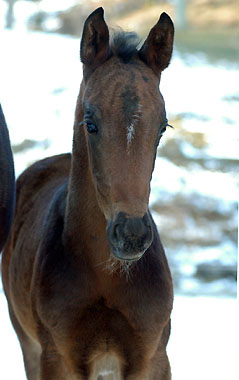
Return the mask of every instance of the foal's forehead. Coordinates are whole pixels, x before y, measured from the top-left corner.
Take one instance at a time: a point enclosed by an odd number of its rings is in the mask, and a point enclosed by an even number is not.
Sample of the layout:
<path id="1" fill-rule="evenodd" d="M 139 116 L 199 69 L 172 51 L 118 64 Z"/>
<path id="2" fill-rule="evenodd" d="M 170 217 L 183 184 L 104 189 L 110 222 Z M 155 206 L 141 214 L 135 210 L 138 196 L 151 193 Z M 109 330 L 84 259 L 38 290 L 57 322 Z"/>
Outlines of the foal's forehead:
<path id="1" fill-rule="evenodd" d="M 121 105 L 123 113 L 127 121 L 130 122 L 131 118 L 136 115 L 141 113 L 142 106 L 141 102 L 140 95 L 135 86 L 126 85 L 126 86 L 122 88 L 119 94 L 121 99 Z"/>
<path id="2" fill-rule="evenodd" d="M 131 118 L 135 113 L 139 113 L 144 107 L 159 109 L 164 108 L 164 104 L 162 96 L 159 90 L 159 80 L 151 70 L 143 63 L 139 59 L 127 64 L 122 63 L 117 57 L 113 57 L 92 75 L 86 97 L 101 105 L 120 108 L 126 118 Z"/>
<path id="3" fill-rule="evenodd" d="M 136 58 L 128 63 L 124 63 L 117 57 L 113 57 L 107 62 L 102 67 L 102 77 L 105 81 L 115 83 L 119 81 L 122 85 L 126 86 L 137 87 L 138 90 L 142 89 L 152 88 L 156 89 L 158 87 L 159 81 L 158 79 L 151 69 L 146 66 L 142 61 Z"/>

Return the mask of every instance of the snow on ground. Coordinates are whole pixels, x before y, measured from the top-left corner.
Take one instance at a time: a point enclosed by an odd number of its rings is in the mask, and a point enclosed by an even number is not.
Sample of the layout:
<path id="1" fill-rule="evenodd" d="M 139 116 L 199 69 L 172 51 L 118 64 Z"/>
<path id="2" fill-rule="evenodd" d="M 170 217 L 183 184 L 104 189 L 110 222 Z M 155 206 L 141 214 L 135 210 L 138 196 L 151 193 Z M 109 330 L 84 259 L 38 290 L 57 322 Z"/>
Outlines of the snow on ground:
<path id="1" fill-rule="evenodd" d="M 206 298 L 200 297 L 191 298 L 183 297 L 176 297 L 175 300 L 172 322 L 172 333 L 168 349 L 168 352 L 172 366 L 172 380 L 239 380 L 239 355 L 238 312 L 238 305 L 235 299 Z"/>
<path id="2" fill-rule="evenodd" d="M 239 346 L 238 321 L 238 306 L 235 299 L 225 298 L 209 298 L 197 297 L 193 298 L 187 297 L 175 296 L 174 308 L 172 316 L 172 329 L 171 336 L 168 347 L 168 353 L 172 368 L 173 380 L 238 380 L 239 376 L 238 368 Z M 6 301 L 3 294 L 0 293 L 0 363 L 0 378 L 3 380 L 26 380 L 20 348 L 15 334 L 12 328 L 8 314 Z"/>
<path id="3" fill-rule="evenodd" d="M 212 171 L 198 168 L 190 171 L 188 169 L 181 166 L 176 166 L 166 158 L 159 157 L 156 161 L 151 185 L 152 189 L 151 198 L 151 203 L 157 201 L 159 192 L 165 192 L 165 196 L 168 197 L 172 194 L 179 193 L 177 194 L 183 193 L 189 195 L 193 193 L 199 193 L 211 198 L 223 201 L 227 204 L 230 202 L 237 202 L 238 198 L 238 183 L 237 178 L 233 177 L 230 173 L 221 172 L 217 171 L 213 172 Z"/>
<path id="4" fill-rule="evenodd" d="M 0 379 L 5 380 L 26 380 L 21 351 L 16 335 L 12 327 L 8 313 L 7 304 L 5 297 L 1 291 L 0 296 Z"/>

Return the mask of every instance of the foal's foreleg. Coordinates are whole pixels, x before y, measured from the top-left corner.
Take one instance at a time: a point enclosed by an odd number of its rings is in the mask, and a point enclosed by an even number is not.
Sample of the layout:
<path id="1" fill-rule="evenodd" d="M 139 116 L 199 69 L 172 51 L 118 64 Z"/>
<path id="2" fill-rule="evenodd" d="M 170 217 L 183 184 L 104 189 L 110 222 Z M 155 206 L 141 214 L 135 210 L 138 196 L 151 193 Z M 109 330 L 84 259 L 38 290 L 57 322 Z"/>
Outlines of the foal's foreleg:
<path id="1" fill-rule="evenodd" d="M 40 352 L 39 348 L 34 345 L 36 344 L 31 344 L 30 341 L 23 341 L 25 342 L 21 342 L 21 346 L 23 354 L 25 369 L 27 377 L 28 380 L 40 380 Z"/>
<path id="2" fill-rule="evenodd" d="M 41 357 L 40 368 L 40 380 L 68 380 L 73 379 L 70 374 L 66 373 L 66 372 L 62 365 L 61 358 L 59 354 L 53 350 L 49 349 L 45 349 L 47 350 L 43 350 Z"/>
<path id="3" fill-rule="evenodd" d="M 164 328 L 159 345 L 158 349 L 155 356 L 152 360 L 152 374 L 150 378 L 148 379 L 157 380 L 171 380 L 171 369 L 166 350 L 170 334 L 171 326 L 171 321 L 169 320 L 167 324 Z"/>

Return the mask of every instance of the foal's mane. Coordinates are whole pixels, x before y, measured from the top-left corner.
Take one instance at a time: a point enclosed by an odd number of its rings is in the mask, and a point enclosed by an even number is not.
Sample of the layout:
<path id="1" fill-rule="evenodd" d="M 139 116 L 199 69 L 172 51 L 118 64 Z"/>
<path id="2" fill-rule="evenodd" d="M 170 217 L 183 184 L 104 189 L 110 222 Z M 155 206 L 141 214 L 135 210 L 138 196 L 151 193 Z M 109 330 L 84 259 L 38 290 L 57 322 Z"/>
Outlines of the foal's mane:
<path id="1" fill-rule="evenodd" d="M 111 41 L 110 45 L 113 55 L 117 56 L 118 57 L 125 63 L 129 63 L 132 59 L 138 52 L 137 48 L 140 42 L 139 36 L 134 32 L 126 32 L 121 30 L 119 31 L 114 31 L 111 37 Z"/>

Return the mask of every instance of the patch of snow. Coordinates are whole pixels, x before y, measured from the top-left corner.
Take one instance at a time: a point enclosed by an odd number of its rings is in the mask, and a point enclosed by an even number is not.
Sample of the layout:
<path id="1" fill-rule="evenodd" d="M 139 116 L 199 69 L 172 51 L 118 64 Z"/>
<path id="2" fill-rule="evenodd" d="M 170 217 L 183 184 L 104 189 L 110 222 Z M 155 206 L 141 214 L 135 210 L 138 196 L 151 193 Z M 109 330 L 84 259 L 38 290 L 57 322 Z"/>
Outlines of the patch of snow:
<path id="1" fill-rule="evenodd" d="M 151 190 L 150 203 L 152 204 L 157 201 L 159 196 L 163 196 L 168 197 L 172 194 L 182 193 L 190 195 L 191 194 L 202 194 L 208 197 L 219 199 L 223 202 L 237 202 L 238 198 L 238 183 L 237 178 L 233 177 L 230 173 L 214 172 L 207 170 L 200 169 L 188 171 L 185 167 L 175 166 L 172 162 L 165 158 L 159 157 L 156 161 L 151 184 L 152 192 Z"/>
<path id="2" fill-rule="evenodd" d="M 234 299 L 194 297 L 196 298 L 175 296 L 174 307 L 172 317 L 172 332 L 168 348 L 168 352 L 172 367 L 172 379 L 195 380 L 212 380 L 210 379 L 223 380 L 227 379 L 236 380 L 239 378 L 239 364 L 238 360 L 239 354 L 238 313 L 238 302 Z"/>
<path id="3" fill-rule="evenodd" d="M 239 159 L 238 149 L 239 135 L 238 125 L 239 117 L 239 111 L 238 102 L 225 101 L 225 98 L 232 96 L 238 93 L 239 72 L 237 67 L 226 65 L 211 65 L 205 60 L 194 60 L 192 55 L 190 55 L 191 65 L 181 59 L 176 52 L 169 67 L 163 74 L 160 87 L 165 100 L 168 115 L 192 114 L 196 115 L 195 119 L 187 119 L 183 121 L 183 125 L 188 131 L 205 133 L 209 145 L 207 149 L 207 153 L 212 156 Z M 199 114 L 207 116 L 205 121 L 196 118 Z"/>
<path id="4" fill-rule="evenodd" d="M 72 7 L 77 4 L 79 4 L 79 1 L 75 0 L 41 0 L 40 5 L 41 10 L 48 13 L 59 11 L 64 11 Z"/>
<path id="5" fill-rule="evenodd" d="M 18 155 L 15 161 L 17 175 L 21 172 L 31 161 L 62 152 L 71 151 L 75 105 L 82 77 L 82 67 L 79 57 L 79 48 L 80 44 L 78 39 L 55 35 L 49 35 L 41 33 L 27 33 L 23 31 L 13 32 L 15 31 L 1 31 L 3 38 L 1 42 L 0 98 L 8 125 L 12 144 L 18 144 L 26 139 L 35 140 L 49 140 L 51 146 L 46 150 L 33 149 L 26 154 Z"/>

